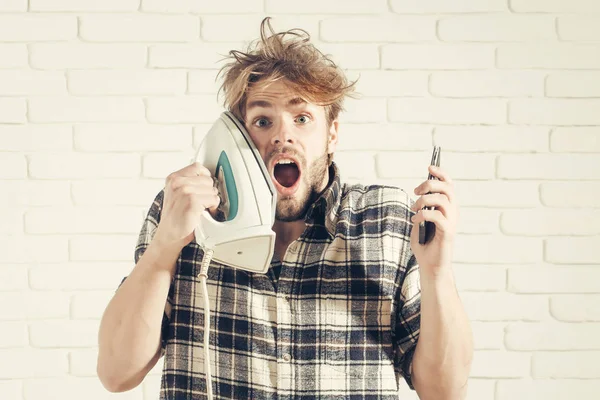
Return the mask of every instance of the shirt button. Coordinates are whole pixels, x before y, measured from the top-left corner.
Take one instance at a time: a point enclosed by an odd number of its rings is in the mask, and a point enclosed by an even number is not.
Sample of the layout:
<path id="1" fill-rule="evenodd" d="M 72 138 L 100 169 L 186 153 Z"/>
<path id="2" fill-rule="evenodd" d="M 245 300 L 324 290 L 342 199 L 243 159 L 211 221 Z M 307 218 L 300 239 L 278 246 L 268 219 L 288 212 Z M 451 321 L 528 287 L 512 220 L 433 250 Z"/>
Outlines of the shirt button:
<path id="1" fill-rule="evenodd" d="M 291 355 L 289 354 L 285 354 L 283 355 L 283 359 L 286 363 L 287 362 L 291 361 Z"/>

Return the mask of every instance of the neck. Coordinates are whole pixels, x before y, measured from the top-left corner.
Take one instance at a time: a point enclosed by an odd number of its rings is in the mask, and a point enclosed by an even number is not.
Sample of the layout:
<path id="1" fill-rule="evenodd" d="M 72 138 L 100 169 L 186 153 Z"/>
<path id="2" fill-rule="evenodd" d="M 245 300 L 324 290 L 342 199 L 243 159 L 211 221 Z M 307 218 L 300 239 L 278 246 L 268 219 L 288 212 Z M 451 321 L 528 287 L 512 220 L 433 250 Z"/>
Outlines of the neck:
<path id="1" fill-rule="evenodd" d="M 295 240 L 300 237 L 300 236 L 306 228 L 306 224 L 303 219 L 295 221 L 287 222 L 276 220 L 273 226 L 273 230 L 276 234 L 276 242 L 282 245 L 288 245 Z"/>
<path id="2" fill-rule="evenodd" d="M 276 221 L 273 226 L 273 230 L 276 234 L 274 253 L 278 259 L 283 260 L 289 245 L 301 236 L 306 226 L 304 220 L 299 220 L 290 222 Z"/>

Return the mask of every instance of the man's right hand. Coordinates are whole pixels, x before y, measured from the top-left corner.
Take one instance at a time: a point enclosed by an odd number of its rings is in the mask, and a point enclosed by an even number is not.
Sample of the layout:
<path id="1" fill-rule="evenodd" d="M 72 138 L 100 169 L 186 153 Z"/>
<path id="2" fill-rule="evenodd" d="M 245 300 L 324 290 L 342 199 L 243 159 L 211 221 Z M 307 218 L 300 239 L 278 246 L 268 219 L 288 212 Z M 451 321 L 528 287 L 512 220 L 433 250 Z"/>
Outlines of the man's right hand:
<path id="1" fill-rule="evenodd" d="M 160 221 L 154 239 L 169 247 L 183 248 L 194 239 L 194 231 L 200 223 L 202 213 L 208 209 L 214 219 L 217 212 L 217 208 L 220 203 L 220 199 L 214 186 L 214 180 L 209 170 L 198 162 L 189 165 L 182 169 L 172 173 L 167 177 L 164 192 L 164 197 Z"/>

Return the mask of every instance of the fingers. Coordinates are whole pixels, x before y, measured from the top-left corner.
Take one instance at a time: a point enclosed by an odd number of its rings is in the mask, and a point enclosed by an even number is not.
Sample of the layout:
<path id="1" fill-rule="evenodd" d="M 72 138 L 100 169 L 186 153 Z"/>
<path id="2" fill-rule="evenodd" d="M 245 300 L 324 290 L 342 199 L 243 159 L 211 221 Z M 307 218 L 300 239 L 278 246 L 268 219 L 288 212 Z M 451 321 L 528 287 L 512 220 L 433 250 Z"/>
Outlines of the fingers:
<path id="1" fill-rule="evenodd" d="M 211 173 L 208 169 L 198 162 L 195 162 L 181 169 L 170 174 L 166 179 L 167 184 L 171 180 L 175 178 L 180 176 L 187 177 L 204 176 L 208 177 L 212 177 Z"/>
<path id="2" fill-rule="evenodd" d="M 414 189 L 414 193 L 420 196 L 411 208 L 414 211 L 420 210 L 424 207 L 435 207 L 444 217 L 448 218 L 453 217 L 455 200 L 454 187 L 454 183 L 448 174 L 441 168 L 433 166 L 429 166 L 430 173 L 440 180 L 429 179 L 420 184 Z"/>
<path id="3" fill-rule="evenodd" d="M 428 179 L 415 188 L 414 193 L 420 196 L 410 208 L 416 213 L 410 217 L 414 228 L 426 221 L 435 224 L 436 229 L 441 235 L 435 234 L 439 243 L 448 242 L 444 239 L 440 242 L 440 238 L 452 238 L 455 230 L 459 211 L 455 201 L 454 184 L 452 180 L 446 172 L 439 167 L 429 166 L 429 173 L 438 179 Z M 419 234 L 418 229 L 413 229 L 411 236 L 411 243 L 417 243 Z"/>
<path id="4" fill-rule="evenodd" d="M 442 167 L 438 167 L 431 165 L 428 167 L 430 173 L 439 179 L 440 181 L 445 182 L 451 185 L 453 184 L 453 182 L 451 178 L 446 171 L 441 168 Z"/>
<path id="5" fill-rule="evenodd" d="M 171 204 L 181 202 L 182 207 L 197 209 L 215 209 L 221 204 L 221 199 L 218 194 L 218 189 L 213 186 L 215 182 L 210 170 L 198 162 L 195 162 L 183 168 L 170 174 L 166 179 L 165 192 L 166 190 L 165 203 Z"/>
<path id="6" fill-rule="evenodd" d="M 185 184 L 182 184 L 173 191 L 175 198 L 187 197 L 188 204 L 193 205 L 201 204 L 206 208 L 215 207 L 219 205 L 221 200 L 219 196 L 216 188 L 207 186 L 206 184 L 191 183 Z M 182 181 L 195 178 L 184 177 L 179 179 Z M 203 177 L 198 177 L 205 180 L 211 178 Z"/>
<path id="7" fill-rule="evenodd" d="M 421 196 L 411 207 L 412 210 L 416 212 L 417 211 L 423 209 L 423 207 L 434 207 L 442 213 L 446 218 L 449 217 L 451 204 L 447 196 L 443 194 L 439 193 L 432 193 Z"/>
<path id="8" fill-rule="evenodd" d="M 212 191 L 216 193 L 217 191 L 209 188 L 214 187 L 214 179 L 209 170 L 201 164 L 197 162 L 195 162 L 183 168 L 168 175 L 165 182 L 165 185 L 168 190 L 177 191 L 186 186 L 190 185 L 194 185 L 200 188 L 204 188 L 204 192 L 208 192 Z"/>
<path id="9" fill-rule="evenodd" d="M 192 206 L 200 207 L 198 210 L 203 211 L 206 209 L 216 209 L 219 205 L 221 201 L 220 197 L 217 195 L 212 195 L 203 194 L 199 195 L 191 195 L 190 200 Z"/>
<path id="10" fill-rule="evenodd" d="M 194 162 L 181 170 L 183 175 L 186 176 L 208 176 L 208 177 L 212 176 L 210 171 L 204 166 L 198 162 Z"/>
<path id="11" fill-rule="evenodd" d="M 188 213 L 197 214 L 201 213 L 206 209 L 215 209 L 220 205 L 221 201 L 220 197 L 216 194 L 204 193 L 195 193 L 186 188 L 186 193 L 181 193 L 165 205 L 165 208 L 167 208 L 177 215 L 184 215 Z"/>
<path id="12" fill-rule="evenodd" d="M 440 193 L 445 195 L 451 203 L 454 199 L 454 187 L 453 183 L 449 183 L 444 181 L 432 180 L 427 180 L 419 185 L 415 188 L 414 193 L 418 195 L 425 195 L 429 193 Z"/>
<path id="13" fill-rule="evenodd" d="M 177 191 L 184 187 L 189 186 L 194 186 L 204 190 L 205 192 L 211 188 L 215 189 L 214 188 L 214 178 L 207 176 L 172 176 L 167 182 L 167 187 L 173 191 Z M 216 194 L 216 188 L 214 191 Z"/>
<path id="14" fill-rule="evenodd" d="M 416 227 L 420 222 L 427 221 L 432 222 L 436 225 L 436 229 L 445 232 L 450 232 L 450 223 L 446 217 L 438 210 L 422 210 L 412 216 L 411 221 Z"/>

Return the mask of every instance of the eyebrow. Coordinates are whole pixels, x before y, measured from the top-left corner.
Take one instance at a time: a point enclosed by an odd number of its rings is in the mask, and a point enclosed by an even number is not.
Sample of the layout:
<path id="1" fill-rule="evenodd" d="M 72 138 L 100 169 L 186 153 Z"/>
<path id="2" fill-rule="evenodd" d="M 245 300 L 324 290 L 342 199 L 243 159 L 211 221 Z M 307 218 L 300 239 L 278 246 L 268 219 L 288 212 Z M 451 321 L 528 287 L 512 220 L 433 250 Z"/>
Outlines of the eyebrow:
<path id="1" fill-rule="evenodd" d="M 256 101 L 251 101 L 247 106 L 247 110 L 249 110 L 255 107 L 270 108 L 274 107 L 273 106 L 270 102 L 263 100 L 254 100 Z M 306 104 L 306 101 L 300 97 L 294 97 L 288 101 L 287 106 L 293 106 L 302 104 Z"/>

